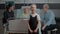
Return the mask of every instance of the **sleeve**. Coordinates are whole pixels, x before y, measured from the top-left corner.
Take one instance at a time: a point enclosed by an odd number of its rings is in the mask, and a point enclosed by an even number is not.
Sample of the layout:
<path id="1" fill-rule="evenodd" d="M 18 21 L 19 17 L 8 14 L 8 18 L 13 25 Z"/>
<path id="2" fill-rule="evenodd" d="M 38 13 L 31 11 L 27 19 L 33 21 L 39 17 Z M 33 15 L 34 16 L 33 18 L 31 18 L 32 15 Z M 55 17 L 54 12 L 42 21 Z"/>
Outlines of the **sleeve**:
<path id="1" fill-rule="evenodd" d="M 46 26 L 52 24 L 52 20 L 55 19 L 55 16 L 53 12 L 52 11 L 49 15 L 49 20 L 47 22 Z"/>
<path id="2" fill-rule="evenodd" d="M 41 20 L 40 16 L 38 14 L 37 16 L 37 20 Z"/>
<path id="3" fill-rule="evenodd" d="M 45 20 L 44 15 L 41 17 L 41 21 L 43 24 Z"/>
<path id="4" fill-rule="evenodd" d="M 5 19 L 9 18 L 7 17 L 7 13 L 5 12 L 3 13 L 4 19 Z"/>
<path id="5" fill-rule="evenodd" d="M 13 17 L 15 17 L 14 11 L 13 13 Z"/>
<path id="6" fill-rule="evenodd" d="M 6 23 L 7 21 L 7 17 L 8 19 L 7 14 L 5 11 L 3 14 L 3 23 Z"/>

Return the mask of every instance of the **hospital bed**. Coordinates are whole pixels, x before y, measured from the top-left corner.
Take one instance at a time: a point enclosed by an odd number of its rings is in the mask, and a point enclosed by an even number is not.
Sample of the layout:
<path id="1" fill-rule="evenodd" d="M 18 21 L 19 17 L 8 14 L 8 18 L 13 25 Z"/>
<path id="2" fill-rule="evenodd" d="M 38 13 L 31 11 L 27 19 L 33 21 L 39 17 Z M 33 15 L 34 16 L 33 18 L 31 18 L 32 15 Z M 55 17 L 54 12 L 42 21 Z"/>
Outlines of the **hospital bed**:
<path id="1" fill-rule="evenodd" d="M 28 33 L 27 24 L 27 20 L 25 19 L 17 19 L 8 21 L 9 23 L 9 29 L 8 33 Z"/>

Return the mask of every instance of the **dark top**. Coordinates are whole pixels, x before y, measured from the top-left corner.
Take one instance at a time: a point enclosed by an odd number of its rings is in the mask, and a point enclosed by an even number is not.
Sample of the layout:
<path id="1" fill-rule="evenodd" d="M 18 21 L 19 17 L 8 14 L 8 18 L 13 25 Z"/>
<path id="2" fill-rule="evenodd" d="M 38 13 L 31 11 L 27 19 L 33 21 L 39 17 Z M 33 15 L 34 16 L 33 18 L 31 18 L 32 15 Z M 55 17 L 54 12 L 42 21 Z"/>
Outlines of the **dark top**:
<path id="1" fill-rule="evenodd" d="M 37 20 L 37 16 L 33 17 L 30 15 L 30 17 L 29 24 L 31 29 L 34 30 L 36 29 L 38 22 Z"/>
<path id="2" fill-rule="evenodd" d="M 11 18 L 14 17 L 14 12 L 13 11 L 9 12 L 10 11 L 5 11 L 3 14 L 4 18 L 3 16 L 3 24 L 7 23 L 7 19 L 9 18 L 13 19 Z"/>

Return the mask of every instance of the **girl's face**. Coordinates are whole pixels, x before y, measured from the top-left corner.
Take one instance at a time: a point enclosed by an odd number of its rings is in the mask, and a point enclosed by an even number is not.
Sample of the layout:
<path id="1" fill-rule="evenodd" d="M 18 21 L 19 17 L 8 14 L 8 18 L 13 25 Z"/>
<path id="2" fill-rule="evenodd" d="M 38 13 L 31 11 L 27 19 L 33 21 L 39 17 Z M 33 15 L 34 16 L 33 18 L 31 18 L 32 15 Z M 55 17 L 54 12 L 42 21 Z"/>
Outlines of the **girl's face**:
<path id="1" fill-rule="evenodd" d="M 34 11 L 36 10 L 36 7 L 35 6 L 31 6 L 31 10 Z"/>
<path id="2" fill-rule="evenodd" d="M 36 10 L 36 6 L 34 5 L 31 6 L 31 11 L 34 13 Z"/>

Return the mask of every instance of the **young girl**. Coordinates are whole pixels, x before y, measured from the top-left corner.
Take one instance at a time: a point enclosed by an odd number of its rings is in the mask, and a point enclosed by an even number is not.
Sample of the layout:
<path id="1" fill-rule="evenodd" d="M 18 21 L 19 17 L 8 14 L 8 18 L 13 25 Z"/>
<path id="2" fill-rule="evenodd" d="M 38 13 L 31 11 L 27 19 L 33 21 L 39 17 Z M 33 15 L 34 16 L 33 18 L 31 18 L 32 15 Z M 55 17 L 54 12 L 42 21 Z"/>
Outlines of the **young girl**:
<path id="1" fill-rule="evenodd" d="M 37 5 L 33 4 L 31 6 L 31 11 L 30 18 L 27 24 L 28 24 L 28 32 L 29 30 L 28 34 L 39 34 L 39 27 L 40 21 L 40 17 L 36 12 L 36 6 Z"/>

